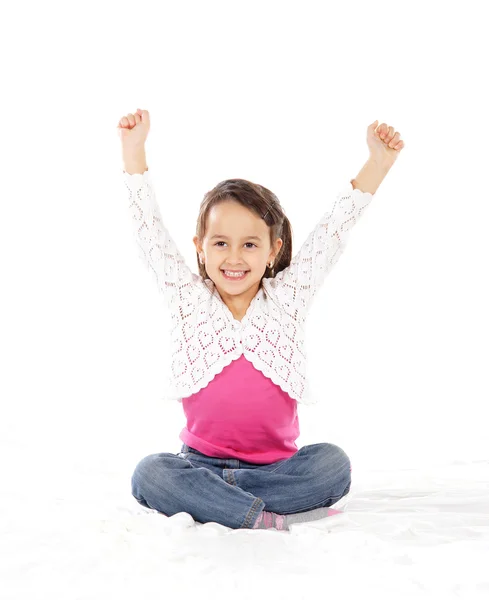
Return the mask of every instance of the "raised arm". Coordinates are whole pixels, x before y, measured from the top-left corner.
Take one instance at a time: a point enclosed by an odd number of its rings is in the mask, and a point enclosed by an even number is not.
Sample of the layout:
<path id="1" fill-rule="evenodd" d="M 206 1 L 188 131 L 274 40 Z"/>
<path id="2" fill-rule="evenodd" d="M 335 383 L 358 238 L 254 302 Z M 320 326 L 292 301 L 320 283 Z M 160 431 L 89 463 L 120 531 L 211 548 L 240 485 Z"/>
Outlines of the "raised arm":
<path id="1" fill-rule="evenodd" d="M 297 254 L 293 257 L 290 265 L 273 278 L 264 281 L 264 286 L 269 286 L 275 294 L 279 303 L 292 313 L 297 320 L 305 317 L 316 294 L 322 285 L 326 276 L 338 260 L 344 250 L 351 231 L 373 198 L 373 194 L 356 189 L 349 183 L 337 196 L 329 210 L 325 212 L 309 235 Z"/>
<path id="2" fill-rule="evenodd" d="M 189 312 L 189 307 L 200 288 L 204 285 L 199 275 L 192 273 L 165 226 L 163 222 L 147 164 L 144 145 L 149 129 L 149 113 L 138 109 L 137 113 L 122 118 L 118 126 L 122 142 L 122 154 L 124 167 L 123 178 L 127 193 L 127 205 L 130 211 L 135 239 L 140 249 L 140 257 L 149 269 L 153 271 L 159 288 L 170 310 L 180 316 Z"/>
<path id="3" fill-rule="evenodd" d="M 274 279 L 264 280 L 276 295 L 279 302 L 295 315 L 295 319 L 305 317 L 313 299 L 330 271 L 344 251 L 352 227 L 356 224 L 404 147 L 404 142 L 400 140 L 400 134 L 383 122 L 378 128 L 378 120 L 367 127 L 367 144 L 370 152 L 369 158 L 358 174 L 337 196 L 331 208 L 321 218 L 287 268 L 277 274 Z"/>
<path id="4" fill-rule="evenodd" d="M 199 275 L 195 274 L 190 270 L 163 222 L 152 184 L 149 170 L 142 173 L 129 174 L 126 170 L 123 175 L 128 195 L 127 199 L 135 239 L 140 249 L 140 257 L 149 269 L 153 271 L 156 278 L 159 289 L 162 293 L 168 306 L 172 312 L 178 312 L 181 305 L 187 307 L 184 312 L 188 312 L 188 303 L 192 301 L 193 296 L 198 293 L 197 287 L 203 284 Z"/>

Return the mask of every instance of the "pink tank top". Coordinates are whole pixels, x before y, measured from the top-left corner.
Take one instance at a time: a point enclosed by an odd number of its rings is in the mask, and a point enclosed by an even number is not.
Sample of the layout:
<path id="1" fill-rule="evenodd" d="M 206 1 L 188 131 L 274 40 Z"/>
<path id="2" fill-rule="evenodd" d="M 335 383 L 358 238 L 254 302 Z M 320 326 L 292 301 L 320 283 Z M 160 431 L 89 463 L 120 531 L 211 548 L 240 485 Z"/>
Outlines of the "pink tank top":
<path id="1" fill-rule="evenodd" d="M 233 458 L 256 464 L 267 464 L 289 458 L 298 451 L 295 441 L 300 434 L 296 401 L 253 366 L 242 354 L 239 359 L 233 361 L 206 386 L 198 392 L 181 400 L 188 424 L 181 432 L 179 437 L 185 444 L 209 456 L 221 458 Z"/>

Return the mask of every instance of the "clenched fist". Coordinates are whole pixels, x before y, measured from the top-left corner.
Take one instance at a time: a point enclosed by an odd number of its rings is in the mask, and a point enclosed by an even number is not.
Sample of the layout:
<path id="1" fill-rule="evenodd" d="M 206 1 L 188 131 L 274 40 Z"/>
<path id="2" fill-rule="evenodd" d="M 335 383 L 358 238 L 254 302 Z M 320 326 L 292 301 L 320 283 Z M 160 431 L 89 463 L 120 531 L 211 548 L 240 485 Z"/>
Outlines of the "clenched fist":
<path id="1" fill-rule="evenodd" d="M 404 141 L 400 139 L 400 133 L 395 131 L 393 127 L 383 123 L 377 128 L 378 120 L 377 120 L 367 128 L 367 144 L 370 151 L 370 156 L 377 161 L 387 165 L 393 165 L 400 153 L 405 147 Z"/>
<path id="2" fill-rule="evenodd" d="M 150 126 L 150 116 L 148 111 L 146 110 L 137 109 L 135 114 L 130 113 L 120 119 L 117 128 L 124 151 L 128 151 L 137 150 L 143 148 L 149 132 Z"/>

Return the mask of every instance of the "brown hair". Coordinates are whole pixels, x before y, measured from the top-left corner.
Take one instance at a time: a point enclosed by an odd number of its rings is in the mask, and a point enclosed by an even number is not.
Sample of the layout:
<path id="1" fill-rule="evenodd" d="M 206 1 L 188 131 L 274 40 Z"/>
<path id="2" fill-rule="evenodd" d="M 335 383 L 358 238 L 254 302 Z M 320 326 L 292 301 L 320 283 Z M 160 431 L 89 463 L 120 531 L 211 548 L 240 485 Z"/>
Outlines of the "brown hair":
<path id="1" fill-rule="evenodd" d="M 292 231 L 290 223 L 282 208 L 276 195 L 268 189 L 260 185 L 244 179 L 228 179 L 219 183 L 211 190 L 206 193 L 201 203 L 196 229 L 196 234 L 200 241 L 204 239 L 207 216 L 212 207 L 229 200 L 233 200 L 244 206 L 263 219 L 269 227 L 270 235 L 270 245 L 272 246 L 276 239 L 281 238 L 283 243 L 274 261 L 272 268 L 267 265 L 264 277 L 272 277 L 289 266 L 292 258 Z M 199 253 L 196 251 L 199 272 L 203 279 L 209 279 L 205 266 L 199 262 Z"/>

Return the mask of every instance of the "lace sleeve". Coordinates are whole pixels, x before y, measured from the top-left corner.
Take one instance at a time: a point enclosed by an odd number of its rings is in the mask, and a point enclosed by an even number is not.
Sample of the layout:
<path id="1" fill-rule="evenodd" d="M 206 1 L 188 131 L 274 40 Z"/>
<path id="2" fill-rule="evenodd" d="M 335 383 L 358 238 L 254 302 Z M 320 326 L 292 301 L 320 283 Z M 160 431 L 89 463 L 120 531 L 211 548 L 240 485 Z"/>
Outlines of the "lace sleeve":
<path id="1" fill-rule="evenodd" d="M 286 303 L 295 310 L 306 314 L 317 292 L 323 283 L 325 278 L 341 255 L 348 240 L 350 231 L 372 199 L 373 194 L 356 189 L 350 184 L 337 197 L 331 209 L 323 215 L 287 268 L 268 281 L 269 285 L 275 292 L 280 301 Z"/>
<path id="2" fill-rule="evenodd" d="M 163 223 L 150 176 L 148 170 L 141 174 L 133 174 L 123 173 L 124 181 L 128 194 L 128 207 L 132 217 L 131 221 L 135 238 L 140 250 L 139 255 L 149 270 L 153 270 L 159 289 L 163 294 L 168 307 L 172 310 L 178 309 L 179 305 L 183 302 L 187 303 L 194 290 L 202 280 L 200 276 L 192 273 Z"/>

